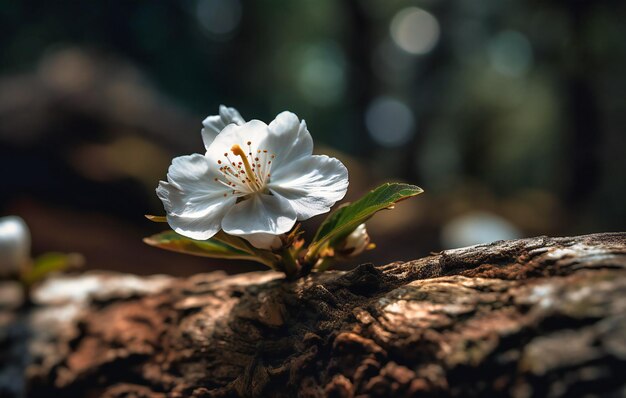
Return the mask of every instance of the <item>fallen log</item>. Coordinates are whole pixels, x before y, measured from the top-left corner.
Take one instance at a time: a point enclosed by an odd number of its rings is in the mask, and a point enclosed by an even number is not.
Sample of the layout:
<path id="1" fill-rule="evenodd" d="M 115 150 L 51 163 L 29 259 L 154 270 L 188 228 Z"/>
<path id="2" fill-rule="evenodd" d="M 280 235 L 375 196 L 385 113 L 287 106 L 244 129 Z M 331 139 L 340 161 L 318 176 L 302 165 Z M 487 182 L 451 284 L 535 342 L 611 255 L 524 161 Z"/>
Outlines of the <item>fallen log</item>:
<path id="1" fill-rule="evenodd" d="M 348 272 L 327 272 L 289 283 L 276 272 L 259 272 L 230 276 L 217 272 L 182 279 L 165 276 L 142 277 L 105 272 L 51 278 L 32 292 L 33 305 L 9 320 L 0 340 L 2 374 L 14 374 L 13 378 L 0 377 L 0 395 L 39 397 L 267 397 L 512 396 L 517 397 L 624 396 L 626 383 L 622 370 L 626 365 L 626 233 L 609 233 L 565 238 L 542 237 L 494 243 L 441 252 L 422 259 L 379 266 L 364 264 Z M 7 362 L 8 357 L 28 360 Z"/>

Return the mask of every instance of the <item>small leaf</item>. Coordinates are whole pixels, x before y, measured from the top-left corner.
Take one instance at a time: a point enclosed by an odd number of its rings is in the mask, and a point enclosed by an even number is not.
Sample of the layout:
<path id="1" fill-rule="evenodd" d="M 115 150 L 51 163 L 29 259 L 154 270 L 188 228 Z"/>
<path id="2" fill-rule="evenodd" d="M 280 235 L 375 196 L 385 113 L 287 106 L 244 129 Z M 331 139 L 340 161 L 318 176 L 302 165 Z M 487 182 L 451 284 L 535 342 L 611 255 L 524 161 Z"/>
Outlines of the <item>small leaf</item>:
<path id="1" fill-rule="evenodd" d="M 267 258 L 254 255 L 226 244 L 219 240 L 213 238 L 208 240 L 202 241 L 191 239 L 183 236 L 173 231 L 169 230 L 146 238 L 144 238 L 144 242 L 149 245 L 171 251 L 193 255 L 214 258 L 247 260 L 259 262 L 274 269 L 274 264 Z"/>
<path id="2" fill-rule="evenodd" d="M 318 230 L 309 249 L 309 256 L 315 256 L 321 248 L 325 245 L 331 246 L 335 243 L 340 241 L 356 229 L 362 223 L 371 217 L 377 212 L 381 210 L 393 208 L 394 204 L 400 201 L 417 195 L 423 192 L 421 188 L 413 185 L 397 183 L 387 183 L 380 186 L 353 203 L 342 206 L 326 218 Z"/>
<path id="3" fill-rule="evenodd" d="M 148 220 L 159 223 L 165 223 L 167 222 L 167 218 L 164 216 L 159 216 L 146 214 L 145 216 Z"/>
<path id="4" fill-rule="evenodd" d="M 64 253 L 50 252 L 41 255 L 34 260 L 31 267 L 22 274 L 22 279 L 28 286 L 42 279 L 51 273 L 80 267 L 84 264 L 84 260 L 83 256 L 77 253 Z"/>

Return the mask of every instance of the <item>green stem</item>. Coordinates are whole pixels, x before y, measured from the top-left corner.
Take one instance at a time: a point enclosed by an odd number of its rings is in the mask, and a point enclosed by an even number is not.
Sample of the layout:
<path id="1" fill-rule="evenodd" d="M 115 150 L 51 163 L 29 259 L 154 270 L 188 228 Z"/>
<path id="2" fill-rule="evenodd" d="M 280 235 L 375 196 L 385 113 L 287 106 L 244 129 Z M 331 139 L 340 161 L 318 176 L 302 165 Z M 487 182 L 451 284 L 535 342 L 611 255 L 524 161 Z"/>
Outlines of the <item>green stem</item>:
<path id="1" fill-rule="evenodd" d="M 285 247 L 281 253 L 283 261 L 281 265 L 288 279 L 292 280 L 296 278 L 298 274 L 300 268 L 289 249 Z"/>
<path id="2" fill-rule="evenodd" d="M 312 270 L 315 263 L 306 261 L 306 259 L 302 259 L 301 263 L 300 264 L 299 277 L 304 277 L 310 274 Z"/>
<path id="3" fill-rule="evenodd" d="M 325 243 L 325 241 L 321 241 L 316 243 L 309 246 L 307 252 L 305 256 L 305 261 L 311 263 L 315 264 L 318 258 L 319 253 L 323 247 L 322 243 Z"/>

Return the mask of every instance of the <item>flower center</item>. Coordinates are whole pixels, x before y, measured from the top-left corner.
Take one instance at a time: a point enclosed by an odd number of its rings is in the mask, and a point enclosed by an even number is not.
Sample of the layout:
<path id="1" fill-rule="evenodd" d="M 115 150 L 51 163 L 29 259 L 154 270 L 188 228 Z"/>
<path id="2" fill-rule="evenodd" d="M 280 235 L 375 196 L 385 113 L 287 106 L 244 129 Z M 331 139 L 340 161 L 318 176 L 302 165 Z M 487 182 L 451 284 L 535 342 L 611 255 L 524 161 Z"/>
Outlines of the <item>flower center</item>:
<path id="1" fill-rule="evenodd" d="M 231 151 L 232 151 L 234 155 L 239 156 L 242 160 L 244 167 L 245 171 L 246 179 L 253 182 L 255 186 L 260 187 L 261 182 L 258 177 L 259 177 L 252 168 L 248 159 L 248 157 L 238 144 L 236 144 L 231 147 Z"/>
<path id="2" fill-rule="evenodd" d="M 232 188 L 232 194 L 240 197 L 259 192 L 264 192 L 269 181 L 271 165 L 275 155 L 269 154 L 267 150 L 257 149 L 253 156 L 252 144 L 249 140 L 247 143 L 248 149 L 248 154 L 237 144 L 233 145 L 230 150 L 235 156 L 240 158 L 242 161 L 233 161 L 228 155 L 228 153 L 224 153 L 225 161 L 218 160 L 219 169 L 222 174 L 223 180 L 215 177 L 215 181 Z M 228 197 L 228 194 L 223 195 Z"/>

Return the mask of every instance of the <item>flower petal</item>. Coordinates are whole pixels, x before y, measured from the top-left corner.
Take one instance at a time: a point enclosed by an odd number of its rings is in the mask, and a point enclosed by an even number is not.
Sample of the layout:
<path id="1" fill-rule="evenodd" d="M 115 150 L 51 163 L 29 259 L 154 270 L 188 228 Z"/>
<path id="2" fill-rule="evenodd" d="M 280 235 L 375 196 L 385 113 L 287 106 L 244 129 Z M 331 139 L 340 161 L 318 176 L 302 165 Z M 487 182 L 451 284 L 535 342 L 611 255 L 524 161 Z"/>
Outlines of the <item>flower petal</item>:
<path id="1" fill-rule="evenodd" d="M 245 124 L 245 121 L 236 109 L 231 107 L 227 107 L 223 105 L 220 105 L 219 110 L 219 115 L 208 116 L 202 123 L 204 128 L 201 131 L 203 141 L 206 149 L 208 148 L 218 134 L 228 125 L 232 123 L 239 125 Z"/>
<path id="2" fill-rule="evenodd" d="M 207 149 L 206 155 L 211 161 L 224 160 L 224 154 L 228 154 L 229 156 L 233 156 L 231 149 L 233 145 L 237 144 L 243 149 L 247 151 L 248 147 L 248 142 L 252 142 L 255 150 L 258 146 L 258 144 L 264 142 L 268 135 L 268 126 L 260 120 L 252 120 L 242 125 L 232 124 L 225 127 L 217 137 L 213 141 Z"/>
<path id="3" fill-rule="evenodd" d="M 255 234 L 241 235 L 241 237 L 245 239 L 256 248 L 270 250 L 279 249 L 282 245 L 282 241 L 280 236 L 272 234 L 260 233 L 253 233 Z"/>
<path id="4" fill-rule="evenodd" d="M 314 155 L 291 163 L 286 167 L 282 167 L 278 169 L 272 169 L 272 176 L 268 187 L 272 193 L 289 201 L 297 213 L 297 220 L 304 220 L 329 211 L 334 204 L 345 196 L 348 185 L 348 172 L 346 168 L 339 160 L 323 155 Z"/>
<path id="5" fill-rule="evenodd" d="M 276 235 L 284 233 L 290 230 L 294 225 L 296 221 L 296 213 L 288 201 L 280 197 L 263 194 L 256 194 L 236 204 L 225 216 L 222 222 L 222 227 L 225 233 L 239 236 L 260 233 L 264 233 Z"/>
<path id="6" fill-rule="evenodd" d="M 206 240 L 214 236 L 220 230 L 222 220 L 224 216 L 236 202 L 236 198 L 230 197 L 218 206 L 214 207 L 212 211 L 201 217 L 186 217 L 173 214 L 168 214 L 166 216 L 168 223 L 173 230 L 181 235 L 198 240 Z"/>
<path id="7" fill-rule="evenodd" d="M 294 161 L 303 157 L 310 156 L 313 150 L 313 141 L 304 120 L 300 122 L 297 116 L 290 112 L 286 111 L 279 114 L 268 126 L 270 134 L 265 143 L 269 151 L 276 155 L 273 167 L 277 167 Z"/>
<path id="8" fill-rule="evenodd" d="M 214 168 L 210 168 L 208 159 L 204 155 L 195 154 L 174 158 L 168 171 L 167 182 L 161 180 L 156 190 L 157 195 L 162 201 L 168 215 L 182 216 L 187 218 L 196 217 L 202 217 L 214 211 L 225 202 L 229 201 L 234 203 L 236 199 L 231 193 L 231 189 L 215 181 L 219 176 Z"/>

